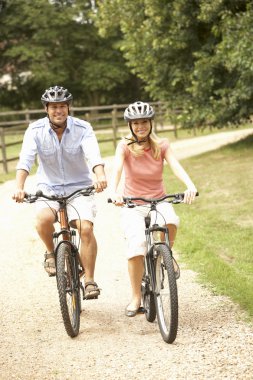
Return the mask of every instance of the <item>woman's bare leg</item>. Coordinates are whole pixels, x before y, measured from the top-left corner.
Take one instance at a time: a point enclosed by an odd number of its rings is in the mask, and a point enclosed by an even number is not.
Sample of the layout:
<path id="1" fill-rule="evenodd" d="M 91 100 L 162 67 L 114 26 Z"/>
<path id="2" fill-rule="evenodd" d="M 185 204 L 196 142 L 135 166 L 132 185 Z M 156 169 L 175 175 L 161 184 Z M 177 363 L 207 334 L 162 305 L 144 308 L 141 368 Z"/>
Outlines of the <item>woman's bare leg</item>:
<path id="1" fill-rule="evenodd" d="M 143 255 L 139 255 L 141 256 L 136 256 L 128 260 L 128 269 L 130 281 L 132 289 L 132 296 L 131 301 L 127 307 L 127 310 L 132 311 L 136 310 L 140 307 L 141 301 L 141 284 L 144 271 L 144 259 Z"/>

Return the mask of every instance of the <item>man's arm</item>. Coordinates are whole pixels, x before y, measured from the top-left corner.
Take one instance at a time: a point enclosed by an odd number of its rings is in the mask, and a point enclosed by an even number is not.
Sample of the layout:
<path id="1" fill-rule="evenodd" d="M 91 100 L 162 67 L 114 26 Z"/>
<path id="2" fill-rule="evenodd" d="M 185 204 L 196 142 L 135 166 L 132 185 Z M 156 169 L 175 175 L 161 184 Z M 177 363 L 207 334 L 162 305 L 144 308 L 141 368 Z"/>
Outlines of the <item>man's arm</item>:
<path id="1" fill-rule="evenodd" d="M 107 182 L 105 173 L 104 169 L 104 165 L 100 164 L 93 167 L 93 171 L 96 177 L 96 181 L 94 182 L 94 186 L 97 192 L 100 192 L 104 190 L 107 186 Z"/>
<path id="2" fill-rule="evenodd" d="M 18 169 L 16 173 L 16 190 L 12 197 L 17 203 L 23 202 L 25 194 L 24 187 L 26 179 L 29 174 L 26 170 L 20 169 Z"/>

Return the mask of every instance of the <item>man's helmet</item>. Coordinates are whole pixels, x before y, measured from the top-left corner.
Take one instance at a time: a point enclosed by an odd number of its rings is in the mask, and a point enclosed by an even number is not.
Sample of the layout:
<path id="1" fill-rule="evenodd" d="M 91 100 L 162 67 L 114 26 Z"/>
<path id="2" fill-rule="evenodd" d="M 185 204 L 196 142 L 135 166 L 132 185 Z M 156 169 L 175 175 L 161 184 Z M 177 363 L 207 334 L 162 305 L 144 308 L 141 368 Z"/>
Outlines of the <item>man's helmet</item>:
<path id="1" fill-rule="evenodd" d="M 66 89 L 64 87 L 58 86 L 47 88 L 41 98 L 42 104 L 46 106 L 49 102 L 55 103 L 64 102 L 70 103 L 73 98 L 72 94 Z"/>
<path id="2" fill-rule="evenodd" d="M 125 110 L 124 115 L 124 119 L 129 122 L 133 120 L 140 119 L 153 119 L 155 114 L 155 112 L 152 106 L 147 103 L 141 102 L 142 101 L 137 101 L 137 102 L 130 104 Z"/>

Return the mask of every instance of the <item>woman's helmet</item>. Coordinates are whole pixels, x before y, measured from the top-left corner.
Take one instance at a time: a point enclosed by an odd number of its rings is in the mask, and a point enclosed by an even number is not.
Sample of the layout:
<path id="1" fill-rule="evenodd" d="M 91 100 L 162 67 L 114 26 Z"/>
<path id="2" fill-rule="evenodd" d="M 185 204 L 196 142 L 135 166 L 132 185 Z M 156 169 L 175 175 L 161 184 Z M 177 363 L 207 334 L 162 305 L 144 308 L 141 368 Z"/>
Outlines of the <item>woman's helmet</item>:
<path id="1" fill-rule="evenodd" d="M 141 102 L 142 101 L 137 101 L 137 102 L 130 104 L 125 110 L 124 114 L 124 118 L 127 122 L 131 122 L 132 120 L 141 119 L 153 119 L 155 114 L 155 112 L 152 106 L 147 103 Z"/>
<path id="2" fill-rule="evenodd" d="M 59 86 L 55 86 L 47 89 L 45 91 L 41 98 L 42 104 L 46 106 L 49 102 L 55 103 L 64 102 L 70 103 L 72 101 L 73 97 L 71 93 L 69 93 L 69 91 L 63 87 Z"/>

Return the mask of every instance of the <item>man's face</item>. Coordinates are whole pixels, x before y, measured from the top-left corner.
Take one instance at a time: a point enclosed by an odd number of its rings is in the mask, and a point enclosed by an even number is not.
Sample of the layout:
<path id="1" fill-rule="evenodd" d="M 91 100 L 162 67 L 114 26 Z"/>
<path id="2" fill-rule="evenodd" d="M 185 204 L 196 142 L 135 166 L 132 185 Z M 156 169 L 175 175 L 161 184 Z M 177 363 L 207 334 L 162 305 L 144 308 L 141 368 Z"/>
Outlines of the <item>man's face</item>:
<path id="1" fill-rule="evenodd" d="M 69 105 L 65 102 L 60 102 L 58 103 L 48 103 L 47 107 L 45 107 L 47 113 L 51 122 L 57 125 L 63 125 L 65 122 L 67 118 L 69 109 Z"/>

